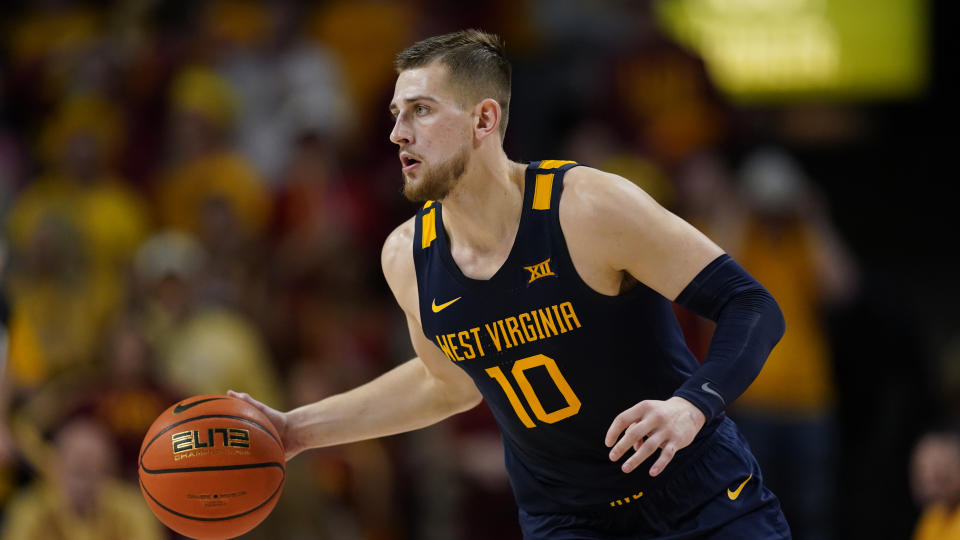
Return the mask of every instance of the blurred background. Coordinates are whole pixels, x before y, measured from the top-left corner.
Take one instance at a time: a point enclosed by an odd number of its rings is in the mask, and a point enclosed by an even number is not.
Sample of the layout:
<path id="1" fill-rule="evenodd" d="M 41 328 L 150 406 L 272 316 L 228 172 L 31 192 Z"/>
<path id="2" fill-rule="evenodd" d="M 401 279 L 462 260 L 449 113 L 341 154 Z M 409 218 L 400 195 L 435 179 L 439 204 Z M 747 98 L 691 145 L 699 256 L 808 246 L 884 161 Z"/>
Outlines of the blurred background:
<path id="1" fill-rule="evenodd" d="M 143 434 L 156 416 L 176 400 L 193 394 L 247 391 L 276 408 L 290 408 L 351 388 L 411 356 L 404 320 L 380 274 L 379 249 L 386 234 L 416 211 L 402 196 L 397 150 L 388 141 L 393 54 L 423 37 L 473 26 L 503 35 L 515 68 L 507 153 L 513 160 L 569 159 L 624 175 L 717 241 L 773 292 L 787 316 L 788 330 L 753 387 L 729 410 L 746 434 L 798 538 L 911 538 L 921 516 L 954 511 L 960 498 L 960 445 L 954 434 L 960 406 L 960 291 L 955 282 L 954 164 L 956 68 L 948 58 L 946 0 L 499 0 L 465 3 L 434 0 L 244 1 L 37 1 L 5 1 L 0 9 L 0 368 L 0 539 L 177 538 L 149 514 L 136 486 L 136 457 Z M 515 508 L 504 471 L 499 437 L 485 404 L 474 410 L 420 432 L 306 453 L 290 462 L 286 490 L 275 512 L 246 538 L 335 539 L 519 539 Z M 711 324 L 677 308 L 690 347 L 703 357 Z M 929 433 L 948 434 L 933 451 L 914 451 Z"/>

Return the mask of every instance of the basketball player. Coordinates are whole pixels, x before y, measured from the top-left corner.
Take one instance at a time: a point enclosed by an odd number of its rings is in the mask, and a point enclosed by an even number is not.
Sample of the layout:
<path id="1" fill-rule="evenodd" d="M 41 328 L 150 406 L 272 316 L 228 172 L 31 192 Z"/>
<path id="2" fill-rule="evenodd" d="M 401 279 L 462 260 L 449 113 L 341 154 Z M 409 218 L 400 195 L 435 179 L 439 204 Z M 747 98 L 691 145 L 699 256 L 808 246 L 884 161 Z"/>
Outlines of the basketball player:
<path id="1" fill-rule="evenodd" d="M 406 197 L 426 204 L 387 238 L 381 255 L 384 274 L 406 316 L 417 357 L 351 391 L 282 414 L 238 393 L 265 411 L 283 435 L 288 458 L 306 449 L 399 433 L 426 426 L 487 401 L 503 434 L 506 466 L 519 508 L 521 529 L 527 539 L 698 538 L 790 538 L 775 495 L 765 488 L 756 461 L 723 409 L 748 387 L 784 330 L 783 316 L 768 292 L 703 234 L 661 207 L 630 181 L 567 161 L 544 160 L 525 164 L 510 161 L 501 147 L 508 119 L 511 69 L 498 38 L 478 31 L 464 31 L 423 40 L 397 55 L 398 76 L 390 109 L 396 119 L 390 138 L 398 146 Z M 706 361 L 700 366 L 686 347 L 671 308 L 672 300 L 718 323 Z"/>

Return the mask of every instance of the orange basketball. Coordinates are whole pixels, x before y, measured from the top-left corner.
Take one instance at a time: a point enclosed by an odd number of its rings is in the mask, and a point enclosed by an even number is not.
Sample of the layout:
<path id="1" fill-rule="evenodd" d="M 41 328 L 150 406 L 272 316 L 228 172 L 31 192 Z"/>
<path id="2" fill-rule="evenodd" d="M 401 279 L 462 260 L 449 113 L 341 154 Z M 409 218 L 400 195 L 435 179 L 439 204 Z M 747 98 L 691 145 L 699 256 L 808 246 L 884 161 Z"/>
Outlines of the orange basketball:
<path id="1" fill-rule="evenodd" d="M 253 529 L 271 512 L 281 493 L 285 477 L 284 449 L 277 432 L 266 416 L 247 402 L 224 395 L 200 395 L 181 401 L 165 411 L 154 421 L 142 443 L 139 460 L 139 476 L 142 493 L 154 514 L 168 527 L 185 536 L 206 540 L 233 538 Z"/>

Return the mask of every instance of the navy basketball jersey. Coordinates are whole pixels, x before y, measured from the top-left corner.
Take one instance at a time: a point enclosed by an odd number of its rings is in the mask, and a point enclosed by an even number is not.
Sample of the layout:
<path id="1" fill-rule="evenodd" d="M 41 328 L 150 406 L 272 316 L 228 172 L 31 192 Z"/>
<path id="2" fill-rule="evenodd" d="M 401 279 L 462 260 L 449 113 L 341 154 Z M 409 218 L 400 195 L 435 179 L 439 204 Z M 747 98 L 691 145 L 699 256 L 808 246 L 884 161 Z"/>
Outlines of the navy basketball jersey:
<path id="1" fill-rule="evenodd" d="M 523 208 L 514 246 L 502 267 L 489 280 L 468 279 L 454 262 L 444 230 L 441 203 L 429 202 L 417 213 L 413 247 L 423 332 L 449 359 L 472 377 L 502 430 L 506 465 L 519 507 L 529 511 L 553 511 L 594 505 L 611 506 L 642 497 L 642 492 L 667 479 L 696 454 L 700 441 L 715 429 L 720 417 L 704 428 L 690 447 L 680 451 L 659 478 L 651 478 L 647 472 L 657 454 L 629 475 L 622 472 L 619 463 L 610 462 L 603 437 L 617 414 L 645 399 L 667 400 L 698 365 L 686 346 L 669 300 L 642 284 L 614 298 L 594 291 L 580 279 L 573 265 L 560 226 L 558 208 L 564 175 L 576 163 L 550 160 L 531 163 L 526 169 Z"/>

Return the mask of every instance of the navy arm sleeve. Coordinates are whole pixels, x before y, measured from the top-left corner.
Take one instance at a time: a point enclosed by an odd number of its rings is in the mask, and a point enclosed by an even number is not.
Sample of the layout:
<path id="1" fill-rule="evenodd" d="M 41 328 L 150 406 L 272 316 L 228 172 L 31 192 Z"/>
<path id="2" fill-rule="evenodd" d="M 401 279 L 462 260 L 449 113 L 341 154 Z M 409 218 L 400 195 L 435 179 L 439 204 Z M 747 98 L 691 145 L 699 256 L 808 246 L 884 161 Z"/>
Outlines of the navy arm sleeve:
<path id="1" fill-rule="evenodd" d="M 785 332 L 785 320 L 773 296 L 728 255 L 724 254 L 707 265 L 677 297 L 676 302 L 694 313 L 714 321 L 717 325 L 704 362 L 674 394 L 686 399 L 703 411 L 708 423 L 746 390 L 759 373 L 768 355 Z"/>

